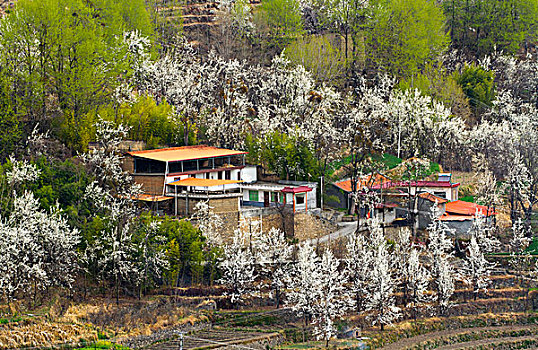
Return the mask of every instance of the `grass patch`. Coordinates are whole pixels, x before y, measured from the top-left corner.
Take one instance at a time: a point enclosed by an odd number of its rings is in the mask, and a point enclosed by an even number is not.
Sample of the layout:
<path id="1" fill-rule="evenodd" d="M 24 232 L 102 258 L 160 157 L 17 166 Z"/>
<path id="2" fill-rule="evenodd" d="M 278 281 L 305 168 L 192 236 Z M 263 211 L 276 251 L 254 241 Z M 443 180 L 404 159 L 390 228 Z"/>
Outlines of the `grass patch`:
<path id="1" fill-rule="evenodd" d="M 402 161 L 402 159 L 387 153 L 385 153 L 381 156 L 377 155 L 373 157 L 374 160 L 382 163 L 383 168 L 388 169 L 392 169 L 399 165 Z M 349 155 L 344 158 L 330 163 L 329 168 L 329 172 L 331 175 L 335 171 L 343 166 L 347 165 L 351 163 L 352 156 Z"/>
<path id="2" fill-rule="evenodd" d="M 528 252 L 532 254 L 538 254 L 538 237 L 534 237 L 533 240 L 529 246 L 526 250 Z"/>
<path id="3" fill-rule="evenodd" d="M 473 203 L 475 202 L 475 200 L 474 196 L 470 195 L 466 195 L 468 196 L 465 196 L 459 199 L 462 201 Z"/>
<path id="4" fill-rule="evenodd" d="M 374 160 L 379 161 L 383 164 L 386 169 L 392 169 L 396 167 L 400 164 L 402 163 L 402 159 L 390 154 L 386 153 L 384 153 L 382 157 L 376 156 L 374 156 Z"/>
<path id="5" fill-rule="evenodd" d="M 99 341 L 89 346 L 81 348 L 77 348 L 76 350 L 87 350 L 104 349 L 125 350 L 129 350 L 129 348 L 116 344 L 114 344 L 108 341 Z"/>
<path id="6" fill-rule="evenodd" d="M 15 317 L 11 318 L 0 318 L 0 324 L 5 324 L 18 322 L 22 320 L 22 318 L 20 317 Z"/>

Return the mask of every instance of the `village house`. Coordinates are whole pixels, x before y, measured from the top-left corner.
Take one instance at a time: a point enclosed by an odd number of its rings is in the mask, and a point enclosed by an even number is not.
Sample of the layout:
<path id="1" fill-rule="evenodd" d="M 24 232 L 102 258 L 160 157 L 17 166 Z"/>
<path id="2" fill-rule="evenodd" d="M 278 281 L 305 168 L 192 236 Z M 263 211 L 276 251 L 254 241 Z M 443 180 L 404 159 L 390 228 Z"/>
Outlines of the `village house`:
<path id="1" fill-rule="evenodd" d="M 441 220 L 449 227 L 454 230 L 454 235 L 465 238 L 477 217 L 480 216 L 484 218 L 488 224 L 491 224 L 495 219 L 496 212 L 491 208 L 478 204 L 457 200 L 459 201 L 449 202 L 446 204 L 445 211 L 439 218 Z"/>
<path id="2" fill-rule="evenodd" d="M 415 228 L 420 229 L 426 229 L 431 222 L 431 209 L 436 204 L 441 219 L 459 235 L 463 235 L 468 231 L 476 217 L 476 213 L 490 218 L 496 215 L 493 211 L 479 205 L 458 200 L 458 192 L 460 184 L 451 182 L 451 173 L 439 173 L 437 180 L 393 181 L 387 177 L 379 174 L 365 176 L 358 181 L 357 188 L 359 193 L 365 189 L 376 192 L 380 202 L 375 204 L 374 210 L 366 213 L 364 208 L 359 208 L 360 216 L 367 217 L 374 215 L 380 219 L 383 224 L 395 226 L 410 226 L 410 212 L 415 212 Z M 349 209 L 352 200 L 352 184 L 350 178 L 334 183 L 327 191 L 331 199 L 327 203 L 333 207 Z"/>
<path id="3" fill-rule="evenodd" d="M 453 201 L 458 200 L 458 192 L 460 184 L 451 182 L 451 174 L 442 173 L 438 175 L 438 180 L 433 181 L 429 180 L 405 181 L 393 181 L 387 177 L 379 174 L 365 176 L 358 182 L 357 187 L 359 190 L 365 187 L 388 197 L 407 196 L 417 196 L 422 193 L 428 193 L 436 197 L 449 201 Z M 352 198 L 352 184 L 351 179 L 346 179 L 341 181 L 333 183 L 329 189 L 328 194 L 337 200 L 332 199 L 328 204 L 334 206 L 347 209 L 350 207 Z"/>
<path id="4" fill-rule="evenodd" d="M 293 212 L 304 211 L 311 209 L 317 208 L 317 183 L 312 182 L 294 181 L 289 181 L 281 180 L 275 183 L 273 182 L 260 181 L 253 183 L 244 183 L 240 185 L 243 190 L 243 198 L 242 205 L 245 207 L 274 207 L 284 205 L 288 205 Z"/>
<path id="5" fill-rule="evenodd" d="M 238 213 L 242 208 L 255 207 L 269 207 L 280 203 L 288 206 L 295 211 L 307 211 L 316 207 L 316 192 L 317 184 L 302 182 L 258 182 L 258 166 L 246 164 L 246 152 L 200 145 L 127 152 L 124 169 L 132 174 L 134 181 L 142 186 L 143 194 L 136 200 L 148 202 L 171 202 L 171 214 L 185 216 L 191 215 L 197 203 L 206 200 L 216 213 Z"/>
<path id="6" fill-rule="evenodd" d="M 399 181 L 393 181 L 382 175 L 378 174 L 365 176 L 358 183 L 359 194 L 365 187 L 377 193 L 379 200 L 372 212 L 365 213 L 363 208 L 359 208 L 360 216 L 367 217 L 374 215 L 385 225 L 400 226 L 410 226 L 410 212 L 415 212 L 415 228 L 420 229 L 426 229 L 431 222 L 431 212 L 433 206 L 437 206 L 440 219 L 449 227 L 454 230 L 455 235 L 463 237 L 467 234 L 478 214 L 491 222 L 496 213 L 484 206 L 458 200 L 458 192 L 460 184 L 451 182 L 451 173 L 440 173 L 437 180 Z M 349 209 L 352 199 L 352 186 L 350 178 L 334 183 L 327 193 L 333 198 L 328 204 L 336 207 Z"/>

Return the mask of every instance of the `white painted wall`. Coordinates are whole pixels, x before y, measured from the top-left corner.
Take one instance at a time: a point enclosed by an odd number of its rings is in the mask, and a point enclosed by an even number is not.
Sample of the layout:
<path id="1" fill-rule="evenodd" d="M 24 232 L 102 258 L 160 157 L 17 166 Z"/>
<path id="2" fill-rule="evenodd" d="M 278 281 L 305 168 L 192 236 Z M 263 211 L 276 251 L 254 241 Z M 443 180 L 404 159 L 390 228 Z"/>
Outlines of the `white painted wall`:
<path id="1" fill-rule="evenodd" d="M 419 187 L 418 190 L 420 192 L 426 192 L 430 193 L 439 197 L 443 197 L 443 196 L 439 195 L 439 193 L 444 193 L 444 194 L 444 198 L 450 201 L 454 201 L 458 199 L 458 190 L 457 188 L 443 187 Z M 412 187 L 411 188 L 411 194 L 414 195 L 417 189 L 418 188 Z"/>
<path id="2" fill-rule="evenodd" d="M 257 167 L 255 166 L 245 166 L 244 168 L 240 170 L 241 174 L 241 180 L 247 183 L 252 183 L 257 181 Z"/>

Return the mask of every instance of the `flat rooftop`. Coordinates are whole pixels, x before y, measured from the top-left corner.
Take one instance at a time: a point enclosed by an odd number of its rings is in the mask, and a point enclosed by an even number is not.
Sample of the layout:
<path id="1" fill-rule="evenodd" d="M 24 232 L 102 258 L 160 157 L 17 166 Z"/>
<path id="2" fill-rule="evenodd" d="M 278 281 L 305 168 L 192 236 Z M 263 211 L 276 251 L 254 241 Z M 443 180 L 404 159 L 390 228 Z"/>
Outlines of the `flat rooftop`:
<path id="1" fill-rule="evenodd" d="M 225 149 L 202 145 L 195 146 L 188 146 L 168 148 L 140 151 L 128 152 L 131 156 L 165 162 L 173 162 L 220 157 L 240 155 L 249 153 L 248 152 Z"/>

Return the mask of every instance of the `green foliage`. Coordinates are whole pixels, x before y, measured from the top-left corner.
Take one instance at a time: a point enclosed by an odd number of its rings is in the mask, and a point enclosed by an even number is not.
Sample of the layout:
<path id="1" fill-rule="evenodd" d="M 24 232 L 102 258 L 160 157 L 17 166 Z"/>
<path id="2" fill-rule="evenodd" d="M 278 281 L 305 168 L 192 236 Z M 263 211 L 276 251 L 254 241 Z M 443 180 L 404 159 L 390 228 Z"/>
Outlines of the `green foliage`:
<path id="1" fill-rule="evenodd" d="M 440 64 L 427 64 L 423 72 L 403 80 L 399 84 L 400 89 L 405 90 L 412 89 L 418 89 L 422 94 L 431 96 L 438 101 L 451 108 L 452 113 L 456 116 L 460 117 L 465 120 L 471 119 L 471 111 L 467 97 L 453 75 L 446 72 Z"/>
<path id="2" fill-rule="evenodd" d="M 255 19 L 258 26 L 265 29 L 269 38 L 270 44 L 275 46 L 280 49 L 286 46 L 292 40 L 300 36 L 303 32 L 302 16 L 298 0 L 268 0 L 262 2 Z"/>
<path id="3" fill-rule="evenodd" d="M 495 96 L 494 85 L 494 71 L 488 71 L 479 66 L 473 64 L 469 66 L 466 66 L 460 75 L 456 77 L 456 80 L 461 87 L 463 91 L 469 99 L 470 104 L 473 108 L 474 112 L 477 114 L 485 108 L 491 107 Z"/>
<path id="4" fill-rule="evenodd" d="M 58 120 L 57 127 L 64 140 L 72 140 L 76 149 L 86 150 L 90 141 L 95 141 L 95 124 L 100 118 L 107 121 L 111 121 L 117 124 L 121 124 L 130 128 L 127 138 L 131 140 L 145 142 L 148 149 L 152 149 L 170 145 L 182 144 L 183 128 L 170 118 L 173 109 L 165 100 L 158 104 L 151 96 L 141 96 L 136 101 L 123 103 L 119 106 L 115 103 L 109 104 L 88 112 L 77 119 L 71 114 L 66 114 Z M 197 144 L 196 134 L 193 130 L 189 136 L 190 144 Z"/>
<path id="5" fill-rule="evenodd" d="M 0 325 L 11 323 L 15 323 L 23 320 L 23 318 L 19 317 L 12 317 L 8 318 L 0 318 Z"/>
<path id="6" fill-rule="evenodd" d="M 105 120 L 107 120 L 130 127 L 128 138 L 129 140 L 144 141 L 149 149 L 156 148 L 160 146 L 175 144 L 182 140 L 181 136 L 183 132 L 178 125 L 170 117 L 172 112 L 172 108 L 165 100 L 158 104 L 154 99 L 148 96 L 142 96 L 132 103 L 125 103 L 120 106 L 107 106 L 97 111 L 91 113 L 95 119 L 98 115 Z M 192 141 L 196 142 L 195 136 Z"/>
<path id="7" fill-rule="evenodd" d="M 158 232 L 167 239 L 166 254 L 170 265 L 170 269 L 166 275 L 169 285 L 179 286 L 185 284 L 189 278 L 199 281 L 203 278 L 204 244 L 205 239 L 198 230 L 189 221 L 185 220 L 179 221 L 166 217 L 162 222 Z"/>
<path id="8" fill-rule="evenodd" d="M 10 155 L 14 152 L 21 138 L 22 134 L 18 120 L 12 108 L 9 98 L 7 89 L 0 80 L 0 164 L 4 162 L 7 158 Z"/>
<path id="9" fill-rule="evenodd" d="M 294 64 L 303 66 L 314 75 L 317 81 L 330 82 L 334 82 L 340 78 L 345 72 L 347 64 L 345 55 L 333 41 L 327 36 L 319 35 L 321 36 L 314 35 L 300 38 L 290 44 L 285 51 L 285 56 Z"/>
<path id="10" fill-rule="evenodd" d="M 286 134 L 275 131 L 262 138 L 257 138 L 247 137 L 246 142 L 247 148 L 249 152 L 248 156 L 248 160 L 254 164 L 261 164 L 268 170 L 277 174 L 280 178 L 290 180 L 303 180 L 316 181 L 320 178 L 319 169 L 315 156 L 308 143 Z"/>
<path id="11" fill-rule="evenodd" d="M 93 108 L 108 103 L 116 87 L 130 75 L 130 55 L 127 47 L 123 41 L 123 32 L 136 30 L 144 34 L 151 35 L 152 29 L 143 0 L 100 0 L 89 2 L 82 0 L 22 0 L 17 2 L 15 10 L 0 22 L 0 45 L 3 49 L 0 55 L 0 76 L 8 77 L 7 84 L 16 115 L 24 116 L 26 120 L 39 121 L 54 115 L 60 115 L 59 125 L 63 126 L 59 134 L 67 144 L 77 150 L 88 140 L 89 121 L 84 119 L 84 115 Z"/>
<path id="12" fill-rule="evenodd" d="M 385 153 L 381 156 L 377 155 L 371 156 L 375 163 L 380 165 L 382 169 L 390 170 L 396 167 L 402 163 L 402 159 L 387 153 Z M 337 170 L 346 165 L 350 164 L 352 157 L 350 154 L 342 159 L 334 162 L 330 164 L 329 168 L 331 173 Z"/>
<path id="13" fill-rule="evenodd" d="M 57 203 L 66 213 L 70 224 L 71 225 L 80 229 L 84 232 L 86 228 L 86 218 L 90 215 L 87 204 L 83 199 L 86 187 L 92 180 L 83 167 L 72 160 L 61 161 L 48 159 L 43 156 L 33 161 L 41 173 L 39 177 L 33 181 L 24 184 L 20 184 L 18 188 L 19 191 L 27 190 L 33 192 L 43 209 L 48 210 Z M 12 190 L 6 186 L 0 189 L 5 193 L 0 196 L 4 201 L 1 205 L 2 211 L 7 213 L 10 209 L 10 205 L 7 201 L 12 197 L 7 194 Z M 9 162 L 0 169 L 0 184 L 4 182 L 3 173 L 12 168 Z"/>
<path id="14" fill-rule="evenodd" d="M 534 0 L 475 0 L 470 4 L 468 0 L 452 0 L 442 2 L 448 20 L 448 24 L 453 45 L 456 49 L 464 51 L 477 58 L 502 50 L 506 52 L 515 53 L 525 42 L 529 42 L 536 38 L 538 17 L 538 2 Z"/>
<path id="15" fill-rule="evenodd" d="M 364 31 L 366 45 L 365 54 L 371 64 L 398 77 L 407 77 L 415 75 L 423 69 L 427 63 L 436 62 L 441 54 L 446 50 L 449 40 L 444 27 L 445 19 L 442 11 L 433 0 L 379 0 L 372 3 L 372 13 Z"/>
<path id="16" fill-rule="evenodd" d="M 430 162 L 429 169 L 427 173 L 427 175 L 436 174 L 434 173 L 439 173 L 441 168 L 439 164 L 434 162 Z"/>

